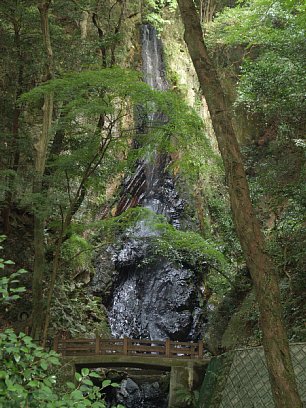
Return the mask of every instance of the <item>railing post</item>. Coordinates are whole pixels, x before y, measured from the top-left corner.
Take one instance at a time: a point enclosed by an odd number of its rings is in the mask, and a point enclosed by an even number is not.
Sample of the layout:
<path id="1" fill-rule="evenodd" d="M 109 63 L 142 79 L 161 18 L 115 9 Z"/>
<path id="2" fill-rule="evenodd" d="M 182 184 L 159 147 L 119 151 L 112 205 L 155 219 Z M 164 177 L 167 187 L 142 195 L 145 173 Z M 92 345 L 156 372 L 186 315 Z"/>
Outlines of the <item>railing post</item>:
<path id="1" fill-rule="evenodd" d="M 165 354 L 167 358 L 170 358 L 171 341 L 168 337 L 165 342 L 165 346 L 166 350 L 165 349 Z"/>
<path id="2" fill-rule="evenodd" d="M 56 335 L 54 339 L 54 342 L 53 347 L 54 351 L 58 352 L 59 336 L 60 335 Z"/>
<path id="3" fill-rule="evenodd" d="M 95 354 L 98 355 L 100 354 L 100 339 L 98 335 L 96 335 L 95 342 Z"/>
<path id="4" fill-rule="evenodd" d="M 202 340 L 199 340 L 198 345 L 198 358 L 203 358 L 203 355 L 204 345 Z"/>
<path id="5" fill-rule="evenodd" d="M 66 354 L 66 338 L 62 336 L 61 337 L 59 340 L 60 343 L 61 341 L 61 353 L 64 357 Z"/>
<path id="6" fill-rule="evenodd" d="M 126 337 L 124 337 L 123 342 L 123 353 L 124 355 L 128 355 L 128 338 Z"/>

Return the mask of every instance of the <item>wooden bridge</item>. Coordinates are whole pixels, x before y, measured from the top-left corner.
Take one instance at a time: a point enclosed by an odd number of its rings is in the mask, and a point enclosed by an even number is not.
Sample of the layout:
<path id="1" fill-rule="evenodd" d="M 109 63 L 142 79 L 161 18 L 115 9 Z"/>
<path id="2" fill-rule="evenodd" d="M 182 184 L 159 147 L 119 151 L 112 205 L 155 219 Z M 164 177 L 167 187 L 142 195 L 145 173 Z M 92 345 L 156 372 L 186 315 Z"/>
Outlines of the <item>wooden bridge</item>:
<path id="1" fill-rule="evenodd" d="M 90 368 L 109 367 L 151 369 L 170 372 L 169 403 L 168 407 L 175 408 L 182 408 L 182 403 L 178 396 L 178 391 L 184 389 L 187 391 L 200 387 L 204 377 L 205 371 L 210 359 L 203 357 L 203 342 L 180 342 L 172 341 L 168 339 L 164 341 L 156 340 L 149 340 L 125 338 L 121 339 L 105 339 L 98 337 L 91 339 L 73 339 L 56 337 L 54 341 L 54 349 L 63 356 L 66 380 L 71 381 L 74 377 L 74 373 L 84 367 Z"/>
<path id="2" fill-rule="evenodd" d="M 128 338 L 118 339 L 105 339 L 98 337 L 91 339 L 82 338 L 76 339 L 64 338 L 56 337 L 54 343 L 54 350 L 66 357 L 105 356 L 129 356 L 151 358 L 199 359 L 203 359 L 203 342 L 201 341 L 195 343 L 191 342 L 179 342 L 168 339 L 164 341 L 157 340 L 135 339 Z"/>

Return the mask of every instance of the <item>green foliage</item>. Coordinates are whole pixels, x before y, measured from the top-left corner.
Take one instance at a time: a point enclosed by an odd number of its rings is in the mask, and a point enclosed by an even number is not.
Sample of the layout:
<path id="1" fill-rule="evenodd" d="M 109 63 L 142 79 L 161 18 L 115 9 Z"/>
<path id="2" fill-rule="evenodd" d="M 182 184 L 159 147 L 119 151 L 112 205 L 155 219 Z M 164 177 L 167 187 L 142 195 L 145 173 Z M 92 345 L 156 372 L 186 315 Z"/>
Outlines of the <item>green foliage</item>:
<path id="1" fill-rule="evenodd" d="M 241 58 L 238 74 L 237 95 L 235 107 L 252 116 L 262 133 L 257 147 L 251 145 L 244 149 L 252 198 L 264 226 L 268 248 L 278 268 L 281 279 L 281 289 L 285 312 L 285 321 L 288 327 L 289 338 L 296 341 L 305 340 L 305 329 L 302 322 L 305 312 L 302 292 L 305 293 L 305 227 L 304 223 L 305 203 L 304 179 L 305 175 L 305 144 L 303 140 L 303 127 L 305 116 L 305 99 L 303 93 L 306 84 L 304 71 L 305 39 L 305 2 L 281 0 L 276 1 L 264 0 L 253 0 L 239 3 L 236 7 L 225 9 L 209 27 L 207 39 L 212 51 L 224 47 L 228 53 L 237 51 Z"/>
<path id="2" fill-rule="evenodd" d="M 12 407 L 19 406 L 23 407 L 30 406 L 37 406 L 38 402 L 48 401 L 52 395 L 51 388 L 55 381 L 55 377 L 48 374 L 50 365 L 59 365 L 58 355 L 55 352 L 47 353 L 41 348 L 35 345 L 30 337 L 23 333 L 16 335 L 11 329 L 7 329 L 4 333 L 0 333 L 0 359 L 1 363 L 0 380 L 0 403 L 3 406 Z"/>
<path id="3" fill-rule="evenodd" d="M 107 219 L 94 223 L 89 226 L 92 228 L 98 228 L 100 233 L 106 240 L 106 244 L 114 242 L 115 237 L 123 233 L 134 226 L 142 220 L 149 220 L 156 219 L 160 220 L 165 218 L 162 216 L 158 215 L 149 209 L 141 207 L 133 207 L 135 208 L 130 208 L 122 213 L 118 216 Z"/>
<path id="4" fill-rule="evenodd" d="M 136 71 L 118 68 L 110 68 L 108 69 L 84 71 L 77 73 L 66 74 L 61 78 L 50 81 L 22 95 L 20 102 L 28 103 L 33 107 L 47 93 L 53 92 L 57 101 L 63 103 L 61 110 L 64 118 L 59 124 L 59 126 L 79 128 L 90 126 L 85 119 L 98 118 L 100 114 L 105 115 L 108 120 L 113 120 L 118 117 L 119 122 L 124 126 L 122 119 L 129 116 L 128 103 L 131 103 L 135 106 L 141 106 L 141 112 L 142 116 L 151 115 L 161 110 L 168 119 L 166 123 L 159 123 L 151 126 L 156 133 L 161 130 L 170 137 L 171 133 L 175 137 L 189 134 L 193 138 L 200 138 L 199 133 L 203 128 L 202 122 L 198 115 L 180 98 L 175 93 L 152 90 L 148 85 L 141 81 L 140 73 Z M 125 126 L 125 133 L 130 129 Z M 77 139 L 75 143 L 82 141 Z M 82 132 L 83 136 L 87 135 Z M 86 153 L 85 149 L 82 153 Z"/>
<path id="5" fill-rule="evenodd" d="M 243 44 L 249 47 L 254 46 L 263 46 L 269 48 L 289 47 L 293 44 L 289 41 L 294 39 L 294 45 L 302 46 L 303 42 L 304 17 L 303 14 L 305 5 L 300 2 L 291 2 L 290 6 L 285 1 L 255 0 L 243 2 L 232 8 L 225 8 L 217 17 L 209 29 L 209 34 L 208 38 L 209 42 L 213 42 L 229 44 Z M 293 50 L 290 51 L 293 55 Z"/>
<path id="6" fill-rule="evenodd" d="M 144 223 L 150 230 L 150 234 L 146 239 L 150 240 L 153 250 L 152 256 L 160 255 L 174 261 L 187 264 L 198 268 L 201 272 L 203 268 L 203 263 L 209 263 L 223 267 L 226 265 L 226 260 L 218 248 L 218 245 L 212 241 L 205 240 L 202 236 L 195 232 L 187 232 L 178 230 L 166 221 L 165 216 L 157 214 L 146 208 L 137 207 L 129 209 L 117 217 L 107 220 L 103 220 L 100 224 L 102 233 L 109 236 L 109 242 L 114 242 L 114 237 L 119 235 L 128 231 L 129 235 L 133 235 L 133 228 L 140 222 Z M 137 228 L 136 229 L 136 238 L 137 236 Z"/>
<path id="7" fill-rule="evenodd" d="M 184 403 L 186 408 L 198 408 L 199 406 L 199 400 L 200 394 L 199 396 L 199 391 L 195 390 L 191 391 L 185 388 L 186 387 L 182 387 L 176 390 L 176 395 L 178 398 L 180 402 Z"/>
<path id="8" fill-rule="evenodd" d="M 88 273 L 92 272 L 92 267 L 91 263 L 93 247 L 85 238 L 79 235 L 75 234 L 71 234 L 71 236 L 63 243 L 62 248 L 62 260 L 66 263 L 67 267 L 67 271 L 69 271 L 75 276 L 82 273 L 86 272 Z"/>
<path id="9" fill-rule="evenodd" d="M 274 255 L 276 263 L 281 271 L 285 271 L 288 265 L 290 270 L 303 271 L 305 261 L 304 238 L 305 231 L 304 220 L 305 187 L 304 182 L 305 173 L 304 154 L 302 147 L 292 146 L 292 143 L 284 136 L 283 140 L 279 140 L 271 141 L 265 149 L 254 154 L 253 149 L 245 149 L 245 152 L 249 168 L 253 168 L 254 174 L 250 179 L 250 185 L 253 199 L 261 211 L 261 216 L 265 222 L 269 226 L 266 233 L 270 252 Z"/>
<path id="10" fill-rule="evenodd" d="M 60 407 L 67 408 L 74 407 L 83 408 L 88 407 L 105 408 L 106 405 L 103 399 L 103 390 L 109 386 L 118 386 L 117 384 L 107 380 L 102 381 L 101 387 L 95 386 L 91 378 L 99 378 L 98 374 L 86 368 L 82 369 L 82 372 L 75 375 L 76 383 L 67 382 L 67 392 L 64 394 L 58 394 L 56 390 L 56 374 L 50 374 L 52 367 L 61 366 L 58 354 L 53 351 L 46 352 L 44 349 L 36 345 L 31 338 L 23 333 L 16 335 L 12 330 L 8 329 L 0 335 L 0 406 L 4 408 L 14 408 L 17 406 L 23 408 L 35 408 L 39 406 L 43 406 L 47 408 L 55 408 Z"/>
<path id="11" fill-rule="evenodd" d="M 285 123 L 293 123 L 297 126 L 306 109 L 303 92 L 306 85 L 304 70 L 302 64 L 278 53 L 271 51 L 264 54 L 254 61 L 250 60 L 246 60 L 243 65 L 242 74 L 238 90 L 237 105 L 243 105 L 249 112 L 256 113 L 260 113 L 267 122 L 279 121 Z"/>
<path id="12" fill-rule="evenodd" d="M 139 72 L 117 68 L 94 70 L 68 74 L 35 88 L 21 97 L 20 102 L 28 104 L 28 109 L 35 111 L 35 107 L 45 93 L 53 92 L 57 102 L 61 104 L 59 119 L 54 130 L 57 134 L 64 133 L 60 154 L 50 158 L 46 180 L 51 187 L 46 197 L 30 197 L 29 206 L 37 208 L 47 208 L 49 214 L 60 216 L 59 207 L 63 213 L 78 191 L 79 183 L 86 177 L 83 187 L 87 197 L 98 192 L 101 198 L 111 180 L 124 169 L 126 154 L 130 147 L 130 141 L 136 134 L 135 126 L 131 121 L 132 107 L 141 106 L 141 115 L 144 117 L 160 110 L 168 117 L 167 123 L 153 123 L 147 131 L 138 137 L 141 148 L 129 156 L 130 160 L 134 161 L 146 151 L 160 150 L 173 151 L 173 140 L 183 148 L 193 140 L 199 140 L 203 126 L 197 114 L 173 93 L 155 91 L 141 81 Z M 102 116 L 104 126 L 99 130 L 97 124 Z M 102 150 L 100 155 L 101 146 L 107 146 L 106 152 Z M 190 137 L 188 142 L 186 136 Z"/>
<path id="13" fill-rule="evenodd" d="M 172 12 L 176 9 L 177 5 L 177 0 L 145 0 L 144 5 L 144 18 L 145 22 L 152 24 L 160 33 L 164 28 L 164 26 L 170 21 L 164 18 L 164 14 L 165 8 L 171 12 Z"/>
<path id="14" fill-rule="evenodd" d="M 302 91 L 305 87 L 305 81 L 303 57 L 305 50 L 304 36 L 305 22 L 303 17 L 304 5 L 300 1 L 295 2 L 260 0 L 255 0 L 240 4 L 234 8 L 227 8 L 216 18 L 209 31 L 208 39 L 211 46 L 218 44 L 229 46 L 243 45 L 246 49 L 245 54 L 250 57 L 243 61 L 240 81 L 238 85 L 238 96 L 236 104 L 245 107 L 249 112 L 261 114 L 264 121 L 270 123 L 274 121 L 288 124 L 297 127 L 305 112 L 305 102 Z"/>
<path id="15" fill-rule="evenodd" d="M 100 298 L 97 298 L 88 293 L 84 284 L 75 282 L 68 279 L 64 280 L 60 279 L 57 284 L 54 295 L 54 301 L 51 308 L 52 326 L 55 332 L 68 332 L 74 337 L 79 337 L 83 334 L 89 335 L 90 334 L 94 335 L 98 334 L 102 337 L 110 337 L 110 332 L 107 321 L 107 315 Z"/>
<path id="16" fill-rule="evenodd" d="M 103 390 L 108 386 L 117 387 L 119 385 L 108 380 L 101 381 L 100 387 L 94 385 L 92 378 L 100 379 L 99 375 L 95 372 L 90 372 L 88 368 L 83 368 L 81 372 L 75 375 L 76 383 L 66 383 L 66 393 L 58 393 L 56 388 L 57 376 L 52 371 L 57 367 L 61 365 L 58 354 L 52 350 L 47 352 L 36 344 L 31 337 L 23 333 L 17 334 L 11 329 L 7 329 L 0 333 L 0 407 L 3 408 L 36 408 L 39 406 L 43 406 L 47 408 L 57 408 L 61 407 L 66 408 L 74 407 L 83 408 L 88 407 L 105 408 L 104 395 Z M 12 300 L 16 300 L 19 296 L 18 293 L 23 292 L 25 288 L 20 287 L 1 291 L 2 297 L 0 301 L 1 306 Z M 10 275 L 14 275 L 12 283 L 18 284 L 18 277 L 26 272 L 22 270 Z M 5 279 L 1 278 L 0 283 L 0 289 L 8 287 Z M 3 265 L 11 265 L 12 261 L 3 261 Z"/>
<path id="17" fill-rule="evenodd" d="M 5 303 L 9 303 L 20 298 L 19 293 L 25 292 L 27 290 L 23 287 L 13 287 L 15 284 L 19 282 L 18 278 L 22 275 L 26 273 L 27 273 L 27 271 L 23 269 L 19 269 L 18 271 L 14 272 L 7 277 L 0 277 L 0 293 L 2 297 L 1 301 Z M 0 268 L 5 265 L 10 265 L 12 261 L 4 261 L 4 260 L 0 258 Z"/>
<path id="18" fill-rule="evenodd" d="M 5 305 L 10 304 L 11 302 L 20 298 L 19 294 L 24 292 L 27 290 L 23 287 L 16 287 L 19 282 L 19 278 L 23 275 L 27 273 L 27 271 L 23 269 L 20 269 L 12 273 L 8 276 L 0 276 L 0 304 Z M 14 265 L 14 262 L 10 260 L 5 260 L 2 258 L 0 258 L 0 270 L 5 268 L 5 266 Z M 0 236 L 0 243 L 4 241 L 6 237 L 4 236 Z M 4 247 L 0 246 L 0 251 Z"/>
<path id="19" fill-rule="evenodd" d="M 226 261 L 223 255 L 218 248 L 217 244 L 211 241 L 205 240 L 202 236 L 195 232 L 189 231 L 182 231 L 178 230 L 171 225 L 164 222 L 159 224 L 155 224 L 155 227 L 159 234 L 154 240 L 156 247 L 156 253 L 177 261 L 192 265 L 192 266 L 202 268 L 203 263 L 206 264 L 219 265 L 223 268 L 226 264 Z"/>

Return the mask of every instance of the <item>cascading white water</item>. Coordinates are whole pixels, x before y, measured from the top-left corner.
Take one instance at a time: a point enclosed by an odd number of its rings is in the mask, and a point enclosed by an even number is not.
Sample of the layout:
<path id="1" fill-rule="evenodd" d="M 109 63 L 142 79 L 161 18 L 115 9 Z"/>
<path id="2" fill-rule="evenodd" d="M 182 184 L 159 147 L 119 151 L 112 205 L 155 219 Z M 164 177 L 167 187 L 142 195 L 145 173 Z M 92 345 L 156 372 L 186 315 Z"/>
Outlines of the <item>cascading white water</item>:
<path id="1" fill-rule="evenodd" d="M 142 26 L 141 32 L 142 42 L 142 68 L 144 75 L 144 81 L 154 89 L 159 90 L 164 90 L 168 89 L 168 84 L 166 79 L 165 70 L 165 65 L 163 59 L 163 49 L 161 41 L 157 35 L 156 29 L 150 25 L 147 24 Z"/>
<path id="2" fill-rule="evenodd" d="M 142 26 L 141 32 L 142 44 L 142 62 L 143 80 L 153 89 L 162 91 L 166 91 L 169 87 L 166 76 L 165 66 L 163 56 L 163 46 L 155 28 L 148 24 Z M 146 178 L 146 191 L 144 200 L 142 206 L 151 210 L 158 214 L 162 214 L 166 216 L 170 222 L 174 222 L 178 227 L 178 220 L 173 220 L 169 211 L 169 205 L 165 201 L 161 191 L 155 191 L 160 189 L 160 183 L 164 170 L 164 157 L 159 155 L 155 150 L 144 160 L 144 170 Z M 157 123 L 161 123 L 167 120 L 162 113 L 157 112 L 150 115 L 148 119 L 152 126 Z"/>

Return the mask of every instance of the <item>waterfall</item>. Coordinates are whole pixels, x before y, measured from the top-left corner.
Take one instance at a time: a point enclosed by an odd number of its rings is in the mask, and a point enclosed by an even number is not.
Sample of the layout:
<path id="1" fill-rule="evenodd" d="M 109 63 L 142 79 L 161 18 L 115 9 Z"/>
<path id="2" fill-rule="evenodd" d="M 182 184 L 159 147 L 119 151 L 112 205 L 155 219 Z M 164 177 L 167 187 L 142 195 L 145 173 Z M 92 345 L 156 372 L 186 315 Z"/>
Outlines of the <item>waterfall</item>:
<path id="1" fill-rule="evenodd" d="M 150 238 L 157 233 L 144 220 L 140 220 L 132 229 L 127 230 L 122 239 L 120 247 L 113 251 L 112 259 L 119 277 L 114 289 L 109 314 L 110 326 L 114 337 L 123 337 L 144 338 L 160 340 L 167 338 L 183 341 L 195 339 L 199 336 L 201 311 L 197 281 L 193 271 L 181 265 L 175 264 L 167 259 L 160 256 L 147 262 L 151 256 L 150 245 Z M 141 191 L 138 200 L 138 205 L 148 208 L 158 214 L 163 214 L 175 227 L 179 228 L 184 205 L 177 192 L 172 178 L 165 169 L 169 159 L 166 154 L 154 153 L 154 158 L 145 158 L 138 166 L 134 174 L 126 181 L 127 197 L 133 192 Z M 143 25 L 141 29 L 143 70 L 144 80 L 153 88 L 159 90 L 165 90 L 169 87 L 166 80 L 162 43 L 153 27 L 149 25 Z M 128 201 L 124 200 L 121 208 L 128 208 Z M 156 116 L 149 119 L 154 123 Z M 161 114 L 157 113 L 159 120 Z M 133 182 L 139 183 L 134 186 Z"/>
<path id="2" fill-rule="evenodd" d="M 92 282 L 92 291 L 97 295 L 101 294 L 107 305 L 110 326 L 112 334 L 115 338 L 125 337 L 159 340 L 171 339 L 181 341 L 199 340 L 203 321 L 203 310 L 201 306 L 201 294 L 197 274 L 186 265 L 169 259 L 165 256 L 154 254 L 153 240 L 161 234 L 150 224 L 149 215 L 138 221 L 119 235 L 111 246 L 97 254 L 96 263 L 96 273 Z M 117 207 L 117 216 L 132 207 L 139 206 L 150 209 L 157 214 L 161 214 L 177 229 L 181 228 L 185 204 L 177 192 L 173 178 L 166 170 L 170 160 L 167 154 L 155 151 L 138 162 L 133 174 L 125 178 L 123 185 L 123 191 Z M 141 27 L 142 60 L 144 81 L 156 90 L 165 91 L 169 88 L 166 78 L 162 43 L 153 27 L 147 24 Z M 167 408 L 167 391 L 154 380 L 135 383 L 130 376 L 122 382 L 120 389 L 116 391 L 115 403 L 122 403 L 128 408 Z M 168 120 L 160 111 L 144 119 L 152 125 Z"/>
<path id="3" fill-rule="evenodd" d="M 164 215 L 171 224 L 178 228 L 180 227 L 180 220 L 184 207 L 183 201 L 179 196 L 175 188 L 173 178 L 167 173 L 166 168 L 169 163 L 169 156 L 165 153 L 161 154 L 153 151 L 141 160 L 138 165 L 133 174 L 125 180 L 124 191 L 118 204 L 117 215 L 129 208 L 138 205 L 149 209 L 158 214 Z M 166 77 L 166 73 L 163 52 L 163 45 L 161 40 L 158 36 L 156 29 L 149 24 L 141 25 L 142 64 L 143 80 L 152 88 L 161 91 L 166 91 L 169 87 Z M 144 120 L 152 125 L 157 124 L 159 125 L 167 120 L 162 112 L 155 112 Z"/>
<path id="4" fill-rule="evenodd" d="M 159 90 L 164 90 L 168 89 L 168 84 L 166 79 L 164 59 L 163 58 L 163 48 L 161 40 L 158 38 L 157 33 L 155 28 L 150 25 L 146 24 L 141 27 L 142 51 L 142 68 L 144 76 L 144 81 L 154 89 Z"/>

